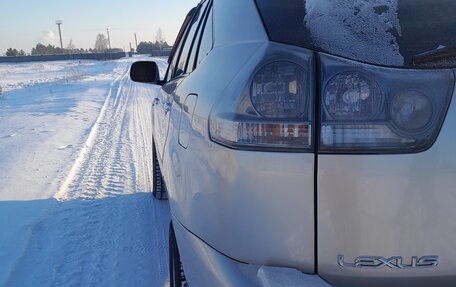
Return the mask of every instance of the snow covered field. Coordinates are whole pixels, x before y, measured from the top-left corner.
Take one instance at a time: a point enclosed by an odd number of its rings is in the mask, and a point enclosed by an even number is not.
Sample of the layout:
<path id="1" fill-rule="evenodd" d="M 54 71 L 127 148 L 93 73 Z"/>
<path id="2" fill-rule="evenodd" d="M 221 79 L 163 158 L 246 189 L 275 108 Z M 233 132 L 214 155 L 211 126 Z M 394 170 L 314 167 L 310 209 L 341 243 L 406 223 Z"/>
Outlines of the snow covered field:
<path id="1" fill-rule="evenodd" d="M 167 230 L 170 216 L 167 203 L 153 201 L 150 193 L 152 181 L 151 164 L 151 129 L 150 122 L 151 94 L 157 91 L 154 87 L 132 83 L 128 78 L 129 58 L 117 61 L 70 61 L 39 63 L 0 64 L 0 85 L 3 91 L 0 99 L 0 286 L 167 286 Z M 166 60 L 156 58 L 162 71 L 166 68 Z"/>

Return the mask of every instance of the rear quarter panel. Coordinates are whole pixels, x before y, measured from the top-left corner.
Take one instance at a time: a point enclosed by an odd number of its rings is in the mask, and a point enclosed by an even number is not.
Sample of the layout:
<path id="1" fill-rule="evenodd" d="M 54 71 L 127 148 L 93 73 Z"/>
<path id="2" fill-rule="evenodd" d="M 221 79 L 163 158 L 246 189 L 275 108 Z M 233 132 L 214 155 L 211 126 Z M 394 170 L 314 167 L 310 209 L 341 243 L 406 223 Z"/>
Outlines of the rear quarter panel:
<path id="1" fill-rule="evenodd" d="M 259 152 L 237 151 L 215 144 L 210 140 L 208 119 L 212 108 L 218 99 L 244 86 L 253 71 L 264 56 L 268 40 L 253 0 L 214 1 L 214 48 L 193 73 L 187 75 L 175 92 L 168 139 L 165 150 L 163 168 L 169 192 L 170 204 L 173 217 L 189 230 L 217 250 L 234 259 L 250 263 L 295 267 L 307 272 L 314 272 L 314 196 L 314 154 L 283 154 Z M 189 94 L 198 94 L 198 100 L 192 121 L 189 115 L 181 112 L 185 98 Z M 179 123 L 182 129 L 189 129 L 189 147 L 185 150 L 178 142 Z M 235 18 L 229 11 L 237 13 Z"/>
<path id="2" fill-rule="evenodd" d="M 428 150 L 419 154 L 397 155 L 319 155 L 318 178 L 318 249 L 319 275 L 338 286 L 456 286 L 456 151 L 456 97 L 455 92 L 445 121 L 435 144 Z M 438 255 L 439 259 L 437 268 L 400 270 L 387 267 L 376 269 L 354 268 L 341 267 L 337 263 L 337 255 L 342 254 L 349 263 L 359 256 L 380 256 L 387 258 L 400 255 L 408 265 L 412 256 Z"/>

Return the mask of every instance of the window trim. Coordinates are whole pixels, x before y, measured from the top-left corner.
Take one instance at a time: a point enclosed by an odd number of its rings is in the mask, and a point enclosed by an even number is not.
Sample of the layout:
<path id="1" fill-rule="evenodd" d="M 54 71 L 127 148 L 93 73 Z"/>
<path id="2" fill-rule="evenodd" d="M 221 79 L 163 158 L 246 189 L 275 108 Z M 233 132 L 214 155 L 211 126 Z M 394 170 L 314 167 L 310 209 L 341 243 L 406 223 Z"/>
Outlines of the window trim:
<path id="1" fill-rule="evenodd" d="M 212 19 L 211 26 L 211 43 L 210 47 L 209 52 L 213 49 L 214 45 L 214 26 L 213 5 L 212 0 L 211 1 L 210 6 L 207 12 L 206 19 L 205 17 L 204 24 L 204 28 L 201 33 L 195 57 L 194 65 L 193 70 L 198 66 L 199 55 L 201 47 L 202 41 L 207 23 L 210 15 Z"/>
<path id="2" fill-rule="evenodd" d="M 198 5 L 192 18 L 192 19 L 187 26 L 187 28 L 182 43 L 176 63 L 176 67 L 178 66 L 182 56 L 183 49 L 186 43 L 189 36 L 189 34 L 193 24 L 195 24 L 195 21 L 197 21 L 196 17 L 198 17 L 200 11 L 206 0 L 202 0 Z M 171 79 L 174 79 L 182 76 L 186 74 L 182 74 L 178 76 L 176 76 L 177 69 L 174 69 L 172 77 L 171 75 Z M 187 64 L 187 59 L 184 66 L 184 71 Z"/>
<path id="3" fill-rule="evenodd" d="M 186 17 L 183 22 L 179 31 L 172 49 L 170 54 L 168 58 L 168 68 L 164 78 L 165 83 L 173 79 L 174 70 L 172 71 L 170 70 L 174 67 L 173 66 L 172 64 L 175 58 L 176 60 L 179 56 L 184 37 L 186 32 L 187 32 L 189 24 L 190 24 L 199 6 L 195 6 L 197 7 L 194 7 L 188 12 Z"/>
<path id="4" fill-rule="evenodd" d="M 187 66 L 189 65 L 193 50 L 196 49 L 195 51 L 194 60 L 196 60 L 198 54 L 199 48 L 201 41 L 201 37 L 204 32 L 204 29 L 207 22 L 208 14 L 210 11 L 212 7 L 212 1 L 208 0 L 208 3 L 203 13 L 196 29 L 195 34 L 190 45 L 190 47 L 188 55 L 185 66 L 184 67 L 184 75 L 190 74 L 190 73 L 194 71 L 196 67 L 195 65 L 196 61 L 193 62 L 193 66 L 191 72 L 188 72 L 189 67 Z"/>

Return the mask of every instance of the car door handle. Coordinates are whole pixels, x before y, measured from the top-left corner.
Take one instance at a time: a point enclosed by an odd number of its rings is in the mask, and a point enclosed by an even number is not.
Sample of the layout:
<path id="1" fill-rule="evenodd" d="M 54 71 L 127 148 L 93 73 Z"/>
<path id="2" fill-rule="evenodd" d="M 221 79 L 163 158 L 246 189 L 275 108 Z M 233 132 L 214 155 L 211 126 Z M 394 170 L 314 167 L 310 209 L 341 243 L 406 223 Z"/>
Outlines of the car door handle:
<path id="1" fill-rule="evenodd" d="M 163 105 L 163 110 L 164 108 L 165 115 L 169 112 L 171 111 L 171 106 L 173 105 L 169 102 L 165 102 Z"/>
<path id="2" fill-rule="evenodd" d="M 159 98 L 154 98 L 152 104 L 154 106 L 158 105 L 159 101 Z"/>

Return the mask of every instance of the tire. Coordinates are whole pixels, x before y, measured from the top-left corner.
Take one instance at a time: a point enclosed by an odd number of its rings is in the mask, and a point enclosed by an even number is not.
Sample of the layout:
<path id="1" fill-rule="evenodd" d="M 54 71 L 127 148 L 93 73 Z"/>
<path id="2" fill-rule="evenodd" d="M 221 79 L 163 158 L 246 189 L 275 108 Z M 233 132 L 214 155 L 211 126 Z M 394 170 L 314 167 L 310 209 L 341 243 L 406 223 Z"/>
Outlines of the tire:
<path id="1" fill-rule="evenodd" d="M 183 287 L 188 286 L 186 282 L 184 273 L 180 259 L 180 255 L 179 252 L 172 222 L 171 222 L 169 226 L 169 271 L 170 287 Z"/>
<path id="2" fill-rule="evenodd" d="M 155 198 L 159 200 L 166 200 L 167 198 L 167 191 L 165 183 L 163 179 L 157 156 L 158 156 L 157 152 L 156 151 L 155 144 L 153 144 L 153 160 L 152 158 L 153 164 L 153 184 L 152 193 L 154 197 Z"/>

